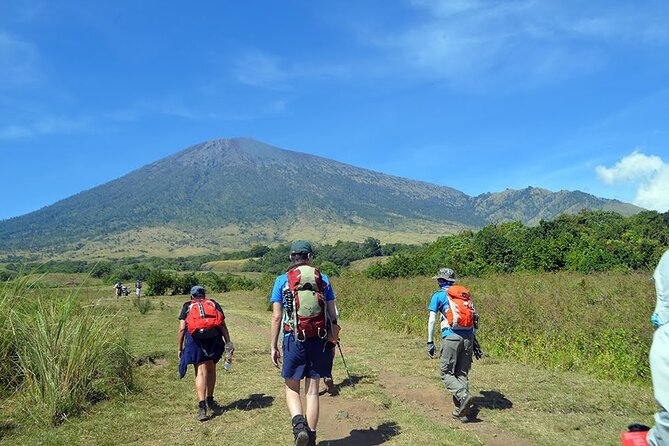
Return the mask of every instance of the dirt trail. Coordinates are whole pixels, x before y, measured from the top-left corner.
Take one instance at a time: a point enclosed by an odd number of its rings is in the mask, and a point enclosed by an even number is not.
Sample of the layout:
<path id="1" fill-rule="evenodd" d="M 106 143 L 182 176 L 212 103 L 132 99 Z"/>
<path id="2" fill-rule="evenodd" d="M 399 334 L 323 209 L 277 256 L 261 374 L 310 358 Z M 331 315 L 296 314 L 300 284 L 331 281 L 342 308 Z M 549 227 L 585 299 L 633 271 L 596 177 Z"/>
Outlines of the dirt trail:
<path id="1" fill-rule="evenodd" d="M 450 415 L 453 409 L 450 396 L 443 388 L 424 376 L 402 376 L 385 368 L 382 362 L 367 358 L 360 364 L 361 356 L 355 353 L 359 348 L 352 346 L 344 349 L 344 354 L 356 359 L 358 369 L 375 370 L 374 377 L 363 376 L 349 366 L 354 382 L 359 380 L 358 387 L 375 386 L 374 391 L 380 391 L 403 410 L 413 410 L 441 425 L 473 434 L 481 444 L 494 446 L 511 445 L 533 445 L 528 440 L 514 435 L 482 420 L 466 423 L 453 419 Z M 342 366 L 334 372 L 338 395 L 322 394 L 318 432 L 318 446 L 363 446 L 380 445 L 388 443 L 401 444 L 401 426 L 395 422 L 378 420 L 389 419 L 390 409 L 365 398 L 369 390 L 362 395 L 352 390 Z M 235 322 L 230 330 L 241 330 L 258 334 L 258 345 L 253 346 L 253 355 L 266 355 L 269 364 L 268 333 L 269 313 L 264 321 L 261 314 L 245 310 L 236 311 L 234 304 L 226 313 Z M 368 327 L 363 327 L 363 332 L 357 333 L 363 343 L 367 339 L 377 339 L 383 337 L 382 333 Z M 276 404 L 286 404 L 283 394 L 276 396 Z M 477 396 L 477 403 L 488 404 L 484 398 Z M 276 375 L 267 379 L 280 379 Z"/>

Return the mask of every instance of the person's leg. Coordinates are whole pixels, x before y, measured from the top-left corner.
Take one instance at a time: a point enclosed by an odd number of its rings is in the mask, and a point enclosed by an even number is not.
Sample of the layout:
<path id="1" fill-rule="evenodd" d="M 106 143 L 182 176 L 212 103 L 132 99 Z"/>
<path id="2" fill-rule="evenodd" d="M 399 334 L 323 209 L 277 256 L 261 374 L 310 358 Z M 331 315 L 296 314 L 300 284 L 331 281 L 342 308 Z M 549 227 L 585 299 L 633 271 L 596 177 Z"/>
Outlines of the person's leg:
<path id="1" fill-rule="evenodd" d="M 206 367 L 205 362 L 201 362 L 194 366 L 195 374 L 195 382 L 196 392 L 198 400 L 198 414 L 197 419 L 200 421 L 205 421 L 209 418 L 206 412 L 206 404 L 205 400 L 206 396 Z"/>
<path id="2" fill-rule="evenodd" d="M 466 390 L 456 376 L 456 371 L 458 355 L 462 347 L 461 337 L 456 335 L 453 335 L 442 338 L 442 350 L 440 360 L 440 369 L 442 381 L 447 390 L 459 400 L 466 391 Z"/>
<path id="3" fill-rule="evenodd" d="M 311 430 L 315 431 L 317 427 L 319 416 L 319 388 L 320 378 L 306 378 L 305 381 L 306 407 L 306 417 Z"/>
<path id="4" fill-rule="evenodd" d="M 655 424 L 650 431 L 647 438 L 649 445 L 653 446 L 669 444 L 669 414 L 667 410 L 669 407 L 669 323 L 657 329 L 654 334 L 649 356 L 650 362 L 650 367 L 654 393 L 659 409 L 655 416 Z"/>
<path id="5" fill-rule="evenodd" d="M 469 391 L 468 374 L 471 368 L 473 349 L 473 337 L 464 337 L 462 341 L 462 348 L 459 350 L 456 362 L 455 373 L 455 378 L 459 381 L 462 388 L 468 393 Z"/>
<path id="6" fill-rule="evenodd" d="M 216 364 L 211 360 L 205 361 L 206 379 L 206 397 L 213 397 L 215 387 L 217 378 L 216 369 Z"/>
<path id="7" fill-rule="evenodd" d="M 292 379 L 285 379 L 285 385 L 286 401 L 289 412 L 292 417 L 299 414 L 303 414 L 302 406 L 300 398 L 300 380 Z"/>
<path id="8" fill-rule="evenodd" d="M 195 384 L 198 401 L 205 401 L 207 393 L 207 364 L 206 366 L 207 361 L 199 363 L 194 366 L 195 372 Z"/>
<path id="9" fill-rule="evenodd" d="M 307 446 L 309 439 L 309 429 L 307 420 L 304 416 L 302 410 L 302 406 L 300 398 L 300 380 L 286 378 L 285 382 L 286 400 L 288 409 L 291 416 L 292 429 L 295 439 L 295 444 L 298 446 Z"/>

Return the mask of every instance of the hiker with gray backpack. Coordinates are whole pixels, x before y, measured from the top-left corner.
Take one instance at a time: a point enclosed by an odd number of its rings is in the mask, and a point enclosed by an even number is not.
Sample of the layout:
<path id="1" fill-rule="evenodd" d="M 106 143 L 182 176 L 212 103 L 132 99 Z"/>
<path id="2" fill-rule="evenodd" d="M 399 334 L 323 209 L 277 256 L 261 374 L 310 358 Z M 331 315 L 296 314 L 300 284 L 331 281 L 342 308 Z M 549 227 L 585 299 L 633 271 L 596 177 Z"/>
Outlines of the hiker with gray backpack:
<path id="1" fill-rule="evenodd" d="M 335 297 L 329 278 L 312 265 L 313 252 L 310 242 L 303 240 L 292 242 L 290 249 L 290 259 L 293 265 L 287 272 L 276 278 L 270 299 L 272 306 L 271 335 L 271 359 L 274 366 L 282 369 L 281 374 L 285 382 L 286 403 L 291 416 L 295 445 L 300 446 L 316 446 L 316 431 L 319 415 L 319 384 L 321 378 L 331 376 L 334 354 L 333 350 L 338 339 L 339 329 L 337 322 L 338 313 L 335 303 Z M 303 409 L 300 394 L 303 380 L 307 406 Z M 282 352 L 279 351 L 278 342 L 282 333 Z M 282 354 L 284 363 L 280 367 Z"/>
<path id="2" fill-rule="evenodd" d="M 439 317 L 441 343 L 440 366 L 441 379 L 445 387 L 452 395 L 455 408 L 452 414 L 454 418 L 464 422 L 468 421 L 468 416 L 472 413 L 474 398 L 469 392 L 468 374 L 471 366 L 475 341 L 474 334 L 478 316 L 469 292 L 466 288 L 455 284 L 457 280 L 454 270 L 443 267 L 435 277 L 440 289 L 432 295 L 428 308 L 429 312 L 427 348 L 428 356 L 432 359 L 436 358 L 436 348 L 434 342 L 434 334 L 435 324 Z"/>

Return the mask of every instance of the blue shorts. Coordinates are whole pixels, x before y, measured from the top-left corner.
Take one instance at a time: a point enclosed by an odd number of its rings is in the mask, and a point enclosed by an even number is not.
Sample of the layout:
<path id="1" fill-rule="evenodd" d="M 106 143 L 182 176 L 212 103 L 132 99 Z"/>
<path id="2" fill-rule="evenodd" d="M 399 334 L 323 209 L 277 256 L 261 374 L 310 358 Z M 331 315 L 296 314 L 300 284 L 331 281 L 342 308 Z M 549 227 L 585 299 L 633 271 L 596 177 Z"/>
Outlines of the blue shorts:
<path id="1" fill-rule="evenodd" d="M 291 379 L 300 380 L 303 378 L 313 378 L 317 379 L 321 377 L 331 376 L 334 355 L 333 354 L 334 346 L 325 347 L 325 340 L 316 337 L 307 339 L 303 342 L 297 342 L 293 334 L 283 336 L 283 356 L 282 377 L 285 379 Z"/>

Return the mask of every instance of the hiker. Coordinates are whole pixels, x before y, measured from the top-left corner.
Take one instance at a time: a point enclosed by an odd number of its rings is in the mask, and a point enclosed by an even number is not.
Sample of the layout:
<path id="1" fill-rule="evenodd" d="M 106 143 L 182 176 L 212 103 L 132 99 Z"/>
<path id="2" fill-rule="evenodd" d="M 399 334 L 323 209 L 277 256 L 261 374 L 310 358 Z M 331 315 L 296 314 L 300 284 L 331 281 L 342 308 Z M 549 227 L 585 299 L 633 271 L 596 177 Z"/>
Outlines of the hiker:
<path id="1" fill-rule="evenodd" d="M 283 362 L 281 374 L 285 381 L 286 402 L 292 419 L 292 428 L 296 446 L 316 446 L 316 432 L 319 415 L 319 384 L 322 377 L 331 377 L 334 354 L 333 350 L 338 336 L 338 313 L 335 303 L 335 297 L 329 278 L 311 265 L 313 251 L 310 242 L 303 240 L 298 240 L 291 243 L 290 256 L 293 266 L 285 273 L 276 278 L 270 299 L 273 309 L 271 325 L 271 359 L 274 366 L 279 369 L 282 355 L 278 348 L 280 329 L 283 324 L 282 348 L 283 352 Z M 305 382 L 306 410 L 303 411 L 300 395 L 301 380 Z"/>
<path id="2" fill-rule="evenodd" d="M 434 342 L 434 328 L 439 313 L 441 333 L 441 344 L 440 371 L 443 384 L 452 395 L 454 406 L 453 417 L 464 422 L 473 409 L 474 398 L 469 392 L 468 374 L 472 361 L 474 333 L 474 320 L 476 316 L 474 305 L 466 288 L 454 284 L 457 280 L 454 270 L 447 268 L 442 268 L 437 275 L 433 277 L 437 282 L 440 289 L 433 294 L 428 308 L 429 312 L 427 352 L 430 358 L 436 358 L 436 350 Z"/>
<path id="3" fill-rule="evenodd" d="M 114 288 L 116 293 L 116 297 L 119 298 L 122 296 L 123 291 L 123 287 L 121 283 L 120 282 L 116 282 L 114 286 Z"/>
<path id="4" fill-rule="evenodd" d="M 140 279 L 137 279 L 135 284 L 136 292 L 136 297 L 139 298 L 140 298 L 141 293 L 142 283 Z"/>
<path id="5" fill-rule="evenodd" d="M 651 373 L 655 399 L 660 409 L 655 415 L 655 424 L 649 432 L 647 438 L 648 444 L 652 446 L 669 445 L 669 320 L 669 249 L 662 256 L 654 272 L 653 278 L 655 282 L 656 294 L 656 305 L 654 313 L 650 319 L 656 328 L 654 334 L 649 356 Z"/>
<path id="6" fill-rule="evenodd" d="M 215 415 L 220 414 L 223 409 L 214 398 L 214 390 L 216 382 L 216 366 L 226 350 L 234 354 L 234 349 L 225 320 L 224 312 L 218 303 L 212 299 L 206 299 L 205 290 L 200 284 L 191 288 L 191 300 L 184 303 L 179 317 L 178 344 L 178 356 L 180 360 L 179 368 L 180 378 L 185 376 L 188 364 L 194 364 L 196 393 L 198 398 L 198 410 L 197 419 L 202 422 L 209 419 L 207 408 Z"/>

